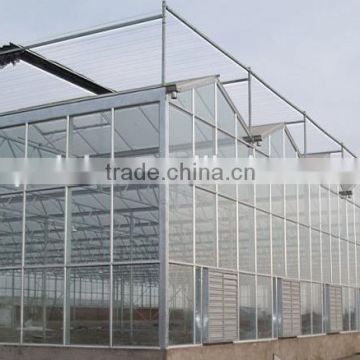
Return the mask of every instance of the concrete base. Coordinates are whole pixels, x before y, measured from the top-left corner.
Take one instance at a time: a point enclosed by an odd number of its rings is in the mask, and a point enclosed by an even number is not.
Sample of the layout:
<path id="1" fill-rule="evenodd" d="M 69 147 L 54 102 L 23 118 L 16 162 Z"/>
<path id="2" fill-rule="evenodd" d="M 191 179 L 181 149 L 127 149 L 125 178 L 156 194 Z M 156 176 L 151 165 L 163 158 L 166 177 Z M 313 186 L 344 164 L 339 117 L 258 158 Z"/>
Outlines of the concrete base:
<path id="1" fill-rule="evenodd" d="M 103 349 L 33 346 L 0 346 L 0 360 L 116 360 L 222 360 L 273 360 L 275 355 L 281 360 L 337 360 L 351 355 L 360 352 L 360 333 L 343 334 L 275 340 L 256 342 L 183 347 L 168 349 L 166 353 L 159 350 L 111 349 Z"/>
<path id="2" fill-rule="evenodd" d="M 335 360 L 360 352 L 360 333 L 349 333 L 347 334 L 339 334 L 309 337 L 296 338 L 267 341 L 246 343 L 200 346 L 202 347 L 171 349 L 167 351 L 167 360 L 261 360 L 273 360 L 275 355 L 281 360 Z"/>

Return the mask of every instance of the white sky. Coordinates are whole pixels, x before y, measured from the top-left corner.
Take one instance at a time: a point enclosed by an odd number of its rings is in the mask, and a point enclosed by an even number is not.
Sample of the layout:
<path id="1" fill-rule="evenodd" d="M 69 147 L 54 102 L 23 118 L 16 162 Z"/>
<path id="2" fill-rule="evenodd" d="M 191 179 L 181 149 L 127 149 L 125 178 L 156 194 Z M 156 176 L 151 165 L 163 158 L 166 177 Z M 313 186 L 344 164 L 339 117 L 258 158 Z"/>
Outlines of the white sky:
<path id="1" fill-rule="evenodd" d="M 358 109 L 360 90 L 360 0 L 224 0 L 169 0 L 168 4 L 216 41 L 252 68 L 277 90 L 303 109 L 319 123 L 336 136 L 358 154 L 360 154 L 360 117 Z M 115 21 L 128 17 L 160 11 L 161 0 L 16 0 L 0 0 L 0 46 L 11 41 L 22 44 L 29 43 L 64 33 Z"/>

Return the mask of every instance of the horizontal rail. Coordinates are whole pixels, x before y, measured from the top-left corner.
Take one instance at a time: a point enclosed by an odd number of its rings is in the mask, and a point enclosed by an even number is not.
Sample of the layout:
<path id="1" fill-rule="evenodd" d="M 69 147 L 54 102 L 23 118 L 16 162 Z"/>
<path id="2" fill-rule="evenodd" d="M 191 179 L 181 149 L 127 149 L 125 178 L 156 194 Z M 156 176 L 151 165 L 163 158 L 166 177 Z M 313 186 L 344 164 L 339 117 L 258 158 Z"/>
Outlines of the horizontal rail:
<path id="1" fill-rule="evenodd" d="M 122 28 L 140 24 L 157 20 L 161 19 L 163 15 L 159 14 L 151 16 L 111 25 L 97 28 L 69 35 L 67 35 L 40 42 L 35 43 L 24 46 L 23 45 L 23 49 L 27 49 L 27 50 L 48 45 L 56 44 L 57 43 L 72 40 L 83 37 L 89 36 Z M 12 53 L 17 50 L 7 50 L 0 53 L 0 55 Z"/>

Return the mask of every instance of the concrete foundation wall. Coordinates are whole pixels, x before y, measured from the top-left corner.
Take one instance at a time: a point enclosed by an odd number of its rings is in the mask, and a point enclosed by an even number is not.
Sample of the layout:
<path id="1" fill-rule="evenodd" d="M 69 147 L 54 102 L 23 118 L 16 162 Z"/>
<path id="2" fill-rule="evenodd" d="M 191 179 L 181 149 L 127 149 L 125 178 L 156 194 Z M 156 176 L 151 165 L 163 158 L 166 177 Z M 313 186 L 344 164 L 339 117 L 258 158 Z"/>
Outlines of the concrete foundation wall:
<path id="1" fill-rule="evenodd" d="M 360 351 L 360 333 L 353 333 L 349 334 L 339 334 L 310 337 L 277 340 L 269 341 L 245 343 L 216 345 L 211 345 L 189 348 L 168 349 L 167 360 L 261 360 L 273 360 L 273 354 L 277 355 L 282 360 L 333 360 L 348 356 Z"/>
<path id="2" fill-rule="evenodd" d="M 0 360 L 123 360 L 236 360 L 273 360 L 274 353 L 280 360 L 336 360 L 360 352 L 360 333 L 352 333 L 350 334 L 340 334 L 300 338 L 273 340 L 258 342 L 198 346 L 175 348 L 167 350 L 166 354 L 159 350 L 111 349 L 70 348 L 38 346 L 0 346 Z"/>

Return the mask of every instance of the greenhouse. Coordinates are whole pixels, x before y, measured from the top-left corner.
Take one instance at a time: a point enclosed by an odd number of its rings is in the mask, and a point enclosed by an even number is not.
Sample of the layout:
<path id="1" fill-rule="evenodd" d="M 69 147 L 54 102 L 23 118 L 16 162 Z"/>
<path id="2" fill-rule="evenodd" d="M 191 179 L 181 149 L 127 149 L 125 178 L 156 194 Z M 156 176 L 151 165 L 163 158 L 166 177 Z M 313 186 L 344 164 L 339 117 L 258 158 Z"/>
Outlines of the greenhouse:
<path id="1" fill-rule="evenodd" d="M 280 185 L 166 185 L 142 184 L 99 186 L 2 185 L 0 189 L 0 343 L 10 345 L 43 345 L 154 349 L 222 343 L 229 343 L 360 331 L 360 268 L 357 256 L 360 251 L 360 191 L 356 188 L 328 184 Z M 352 152 L 309 117 L 171 9 L 164 6 L 162 14 L 27 46 L 7 45 L 0 49 L 0 81 L 5 84 L 16 81 L 20 88 L 5 91 L 0 101 L 0 158 L 61 158 L 181 157 L 262 158 L 353 157 Z M 185 45 L 204 44 L 200 54 L 189 55 Z M 139 49 L 150 52 L 146 62 Z M 126 61 L 122 59 L 124 49 L 128 49 Z"/>

